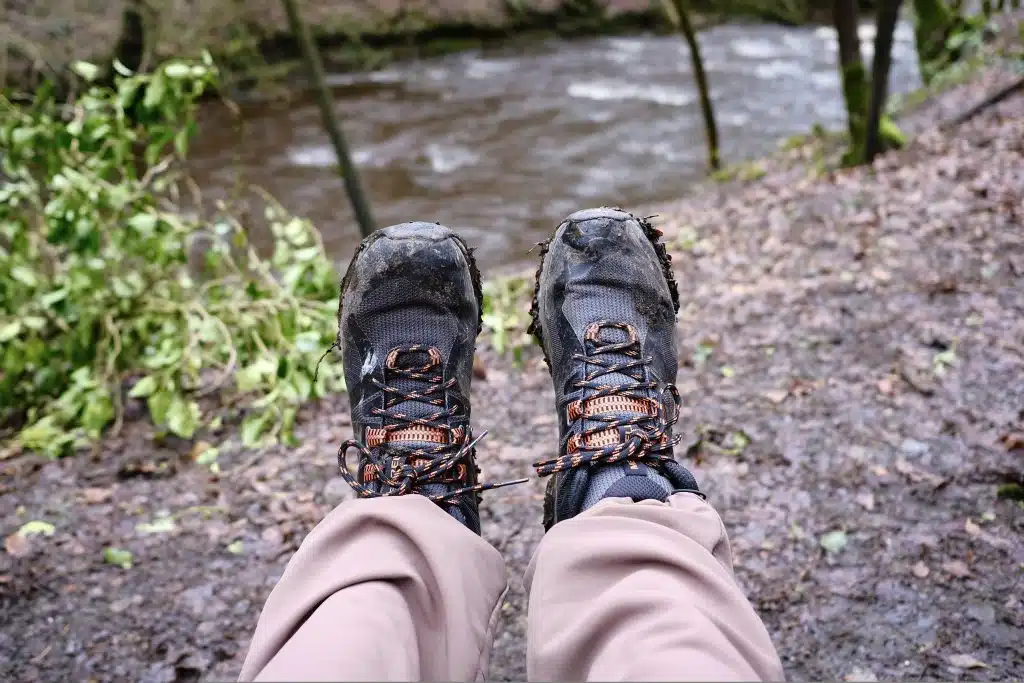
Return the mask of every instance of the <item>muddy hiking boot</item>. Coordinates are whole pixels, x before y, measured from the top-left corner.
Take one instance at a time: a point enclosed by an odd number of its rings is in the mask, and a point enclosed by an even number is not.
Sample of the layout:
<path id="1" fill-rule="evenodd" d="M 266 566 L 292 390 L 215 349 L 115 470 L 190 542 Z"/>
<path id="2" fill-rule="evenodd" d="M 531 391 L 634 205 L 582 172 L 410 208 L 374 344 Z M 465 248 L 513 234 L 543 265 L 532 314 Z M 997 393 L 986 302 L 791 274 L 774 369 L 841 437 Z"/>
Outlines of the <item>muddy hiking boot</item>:
<path id="1" fill-rule="evenodd" d="M 339 308 L 339 331 L 336 346 L 341 349 L 356 438 L 342 444 L 337 455 L 342 475 L 360 497 L 420 494 L 436 502 L 453 517 L 479 534 L 479 492 L 502 485 L 479 484 L 474 445 L 470 424 L 470 389 L 475 342 L 481 323 L 481 283 L 472 255 L 462 240 L 445 227 L 430 223 L 406 223 L 381 229 L 362 241 L 342 281 Z M 358 452 L 357 474 L 350 473 L 347 458 L 351 450 Z"/>
<path id="2" fill-rule="evenodd" d="M 665 501 L 673 492 L 686 491 L 702 496 L 693 475 L 674 460 L 672 426 L 678 415 L 679 394 L 673 384 L 678 370 L 675 321 L 679 297 L 666 250 L 658 240 L 661 234 L 646 221 L 614 208 L 579 211 L 566 218 L 543 249 L 531 314 L 531 330 L 541 344 L 554 384 L 561 439 L 558 457 L 533 464 L 540 476 L 552 475 L 546 490 L 543 522 L 546 529 L 610 497 Z"/>

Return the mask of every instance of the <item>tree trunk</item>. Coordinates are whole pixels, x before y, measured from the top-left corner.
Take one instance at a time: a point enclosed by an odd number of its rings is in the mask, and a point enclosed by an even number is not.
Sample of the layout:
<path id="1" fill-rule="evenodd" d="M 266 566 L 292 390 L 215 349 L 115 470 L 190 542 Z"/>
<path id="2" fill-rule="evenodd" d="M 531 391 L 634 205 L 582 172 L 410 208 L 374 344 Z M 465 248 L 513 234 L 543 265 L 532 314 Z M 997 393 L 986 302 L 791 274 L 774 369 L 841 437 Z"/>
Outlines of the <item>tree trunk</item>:
<path id="1" fill-rule="evenodd" d="M 146 45 L 145 36 L 145 28 L 142 16 L 142 9 L 140 0 L 130 0 L 123 5 L 121 31 L 114 52 L 114 57 L 131 70 L 138 71 L 143 64 Z"/>
<path id="2" fill-rule="evenodd" d="M 862 60 L 858 32 L 858 15 L 857 0 L 833 0 L 833 19 L 837 34 L 839 53 L 839 66 L 848 121 L 848 128 L 850 136 L 850 152 L 848 162 L 857 163 L 863 150 L 869 94 L 866 69 Z"/>
<path id="3" fill-rule="evenodd" d="M 957 15 L 941 0 L 914 0 L 915 26 L 915 39 L 922 81 L 928 86 L 938 69 L 942 66 L 946 56 L 946 40 L 954 26 Z"/>
<path id="4" fill-rule="evenodd" d="M 674 21 L 689 49 L 705 127 L 709 166 L 712 171 L 719 170 L 720 164 L 718 134 L 708 83 L 695 30 L 689 16 L 686 0 L 666 0 L 671 4 L 666 7 L 670 16 L 674 14 Z"/>
<path id="5" fill-rule="evenodd" d="M 899 15 L 901 0 L 880 0 L 877 12 L 875 42 L 871 78 L 871 97 L 869 106 L 863 160 L 869 164 L 881 150 L 880 126 L 888 94 L 888 79 L 892 61 L 891 57 L 894 34 Z"/>
<path id="6" fill-rule="evenodd" d="M 352 160 L 349 149 L 334 111 L 332 96 L 326 84 L 320 55 L 307 26 L 301 18 L 295 0 L 282 0 L 292 32 L 300 44 L 306 64 L 312 80 L 324 126 L 334 148 L 340 173 L 343 178 L 345 187 L 362 235 L 367 236 L 375 230 L 375 226 L 369 203 L 361 185 L 357 169 Z"/>

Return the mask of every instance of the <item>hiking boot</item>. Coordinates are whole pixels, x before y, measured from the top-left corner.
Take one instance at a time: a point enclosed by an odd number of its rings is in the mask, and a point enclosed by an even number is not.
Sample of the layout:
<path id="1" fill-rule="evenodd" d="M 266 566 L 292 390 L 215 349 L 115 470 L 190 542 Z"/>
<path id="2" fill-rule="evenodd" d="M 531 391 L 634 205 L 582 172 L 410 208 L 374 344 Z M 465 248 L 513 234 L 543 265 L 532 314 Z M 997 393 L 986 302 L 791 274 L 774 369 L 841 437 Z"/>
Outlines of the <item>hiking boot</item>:
<path id="1" fill-rule="evenodd" d="M 567 218 L 544 247 L 531 312 L 531 331 L 541 344 L 554 384 L 561 439 L 558 458 L 533 464 L 540 476 L 553 475 L 546 489 L 544 519 L 545 530 L 609 497 L 664 501 L 674 492 L 687 491 L 702 496 L 692 474 L 674 460 L 672 427 L 678 416 L 679 395 L 673 383 L 678 370 L 675 319 L 679 303 L 669 257 L 657 231 L 647 221 L 615 208 L 580 210 Z"/>
<path id="2" fill-rule="evenodd" d="M 342 475 L 360 497 L 420 494 L 429 498 L 470 529 L 480 534 L 479 492 L 496 486 L 479 484 L 473 439 L 470 424 L 470 390 L 475 341 L 481 326 L 481 282 L 471 252 L 457 235 L 441 225 L 420 222 L 396 225 L 377 231 L 362 241 L 342 281 L 339 308 L 339 331 L 335 346 L 341 349 L 356 438 L 343 443 L 338 455 Z M 357 474 L 350 473 L 346 455 L 353 447 L 358 453 Z"/>

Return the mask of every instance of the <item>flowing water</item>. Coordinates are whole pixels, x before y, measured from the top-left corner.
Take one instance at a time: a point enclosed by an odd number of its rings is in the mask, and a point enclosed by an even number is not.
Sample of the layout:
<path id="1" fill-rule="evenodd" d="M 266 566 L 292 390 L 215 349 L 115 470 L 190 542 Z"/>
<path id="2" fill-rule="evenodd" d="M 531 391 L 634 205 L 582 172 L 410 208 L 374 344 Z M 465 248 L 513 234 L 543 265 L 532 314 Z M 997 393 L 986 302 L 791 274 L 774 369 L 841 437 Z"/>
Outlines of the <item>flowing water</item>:
<path id="1" fill-rule="evenodd" d="M 702 122 L 686 48 L 676 36 L 637 36 L 543 42 L 529 47 L 460 54 L 438 59 L 400 64 L 377 72 L 330 77 L 337 109 L 380 226 L 411 220 L 439 221 L 459 230 L 476 249 L 482 267 L 518 267 L 534 261 L 526 252 L 572 210 L 599 204 L 636 208 L 676 198 L 704 175 L 706 161 Z M 831 28 L 738 24 L 715 27 L 700 34 L 726 164 L 769 153 L 783 137 L 806 132 L 815 123 L 838 129 L 845 121 L 836 57 L 836 38 Z M 332 255 L 346 263 L 359 237 L 314 101 L 302 98 L 286 104 L 243 106 L 243 128 L 211 115 L 193 151 L 196 176 L 208 196 L 225 196 L 241 180 L 265 188 L 292 212 L 315 220 Z M 889 92 L 904 92 L 919 85 L 911 26 L 901 23 L 896 36 Z M 864 57 L 870 61 L 872 26 L 861 27 Z"/>

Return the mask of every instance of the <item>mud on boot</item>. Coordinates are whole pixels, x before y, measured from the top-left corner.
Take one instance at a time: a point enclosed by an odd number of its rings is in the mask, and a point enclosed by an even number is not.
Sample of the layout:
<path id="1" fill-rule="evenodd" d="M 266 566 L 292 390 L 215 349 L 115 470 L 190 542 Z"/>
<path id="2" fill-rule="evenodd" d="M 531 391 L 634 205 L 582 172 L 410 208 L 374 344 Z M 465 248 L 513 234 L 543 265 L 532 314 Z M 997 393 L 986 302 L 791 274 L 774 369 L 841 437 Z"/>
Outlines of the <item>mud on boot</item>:
<path id="1" fill-rule="evenodd" d="M 441 225 L 421 222 L 400 224 L 377 231 L 362 241 L 341 283 L 336 346 L 342 351 L 355 437 L 342 444 L 337 455 L 342 475 L 360 497 L 420 494 L 430 498 L 467 527 L 479 534 L 479 492 L 498 486 L 479 484 L 473 437 L 470 424 L 470 391 L 475 341 L 481 326 L 481 282 L 471 252 L 457 235 Z M 350 473 L 346 457 L 352 448 L 358 452 L 357 474 Z"/>
<path id="2" fill-rule="evenodd" d="M 541 344 L 554 384 L 560 434 L 559 457 L 534 464 L 539 476 L 551 475 L 545 498 L 544 525 L 546 529 L 610 497 L 665 501 L 673 492 L 686 491 L 702 496 L 691 473 L 674 460 L 672 426 L 678 416 L 679 395 L 673 383 L 678 369 L 675 320 L 679 302 L 669 257 L 658 232 L 646 221 L 618 209 L 602 208 L 576 212 L 563 221 L 543 250 L 531 312 L 531 330 Z"/>

